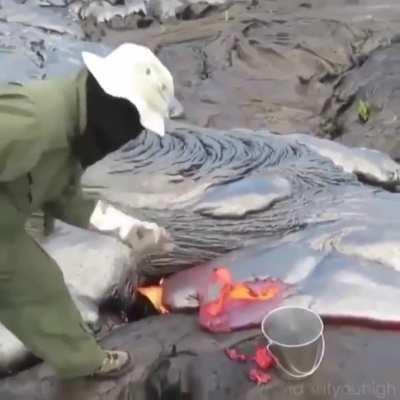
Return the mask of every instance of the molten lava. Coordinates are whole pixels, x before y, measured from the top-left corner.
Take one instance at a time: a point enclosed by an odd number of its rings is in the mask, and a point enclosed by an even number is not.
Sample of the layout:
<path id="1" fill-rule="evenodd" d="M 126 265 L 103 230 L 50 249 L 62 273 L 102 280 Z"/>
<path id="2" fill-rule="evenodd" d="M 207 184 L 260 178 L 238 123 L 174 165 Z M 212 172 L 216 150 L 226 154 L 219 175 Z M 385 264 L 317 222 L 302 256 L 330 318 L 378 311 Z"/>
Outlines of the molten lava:
<path id="1" fill-rule="evenodd" d="M 289 286 L 281 281 L 271 278 L 249 282 L 234 282 L 230 272 L 227 268 L 222 267 L 214 269 L 211 279 L 208 292 L 215 292 L 216 287 L 218 295 L 212 297 L 207 294 L 202 298 L 200 308 L 200 324 L 207 329 L 214 332 L 226 332 L 241 327 L 252 325 L 256 321 L 260 320 L 265 313 L 279 305 L 283 298 L 289 294 Z"/>
<path id="2" fill-rule="evenodd" d="M 251 326 L 260 322 L 265 313 L 279 305 L 283 299 L 289 294 L 291 287 L 285 283 L 279 280 L 270 278 L 248 282 L 234 282 L 231 273 L 228 268 L 220 267 L 213 270 L 207 287 L 202 289 L 202 293 L 198 293 L 198 297 L 200 301 L 199 318 L 200 325 L 210 331 L 215 332 L 228 332 L 235 329 Z M 147 297 L 154 307 L 162 314 L 166 314 L 170 312 L 163 302 L 163 299 L 165 295 L 163 281 L 157 286 L 139 287 L 138 292 Z"/>
<path id="3" fill-rule="evenodd" d="M 236 300 L 239 301 L 264 301 L 272 299 L 280 292 L 280 285 L 269 279 L 252 282 L 234 283 L 231 276 L 230 271 L 225 268 L 217 268 L 214 272 L 212 281 L 216 282 L 222 285 L 219 296 L 216 300 L 208 302 L 204 305 L 204 309 L 210 316 L 216 316 L 220 314 L 229 303 Z"/>
<path id="4" fill-rule="evenodd" d="M 164 306 L 162 302 L 163 288 L 162 286 L 163 280 L 161 280 L 158 286 L 154 286 L 140 287 L 136 290 L 148 299 L 152 304 L 155 308 L 157 310 L 162 314 L 168 314 L 169 310 Z"/>
<path id="5" fill-rule="evenodd" d="M 234 284 L 230 283 L 223 283 L 219 297 L 214 301 L 209 302 L 204 306 L 206 312 L 212 316 L 216 316 L 220 314 L 227 305 L 234 300 L 251 301 L 265 301 L 274 298 L 279 292 L 279 286 L 267 281 L 261 281 L 262 283 L 257 285 L 256 283 L 238 283 Z"/>
<path id="6" fill-rule="evenodd" d="M 274 359 L 272 355 L 269 351 L 264 344 L 256 347 L 254 355 L 245 354 L 241 352 L 234 348 L 229 348 L 225 349 L 225 353 L 229 358 L 230 360 L 243 363 L 250 361 L 253 365 L 249 371 L 248 374 L 249 379 L 254 382 L 258 385 L 267 383 L 271 380 L 271 376 L 266 372 L 274 366 Z"/>

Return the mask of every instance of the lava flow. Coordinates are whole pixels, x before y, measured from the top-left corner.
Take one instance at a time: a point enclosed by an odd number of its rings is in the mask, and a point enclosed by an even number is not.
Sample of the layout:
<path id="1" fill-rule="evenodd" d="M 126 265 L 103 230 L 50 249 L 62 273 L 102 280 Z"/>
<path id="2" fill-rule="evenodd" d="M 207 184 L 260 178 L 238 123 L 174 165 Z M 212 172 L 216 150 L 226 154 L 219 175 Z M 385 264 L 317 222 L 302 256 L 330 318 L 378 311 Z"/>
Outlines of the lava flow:
<path id="1" fill-rule="evenodd" d="M 169 310 L 166 308 L 162 302 L 163 288 L 162 283 L 163 285 L 163 280 L 161 280 L 159 284 L 160 285 L 156 285 L 144 287 L 140 287 L 136 290 L 148 299 L 152 304 L 155 308 L 157 310 L 162 314 L 168 314 Z"/>
<path id="2" fill-rule="evenodd" d="M 219 316 L 230 305 L 236 305 L 243 304 L 243 302 L 262 301 L 270 300 L 276 297 L 281 291 L 282 285 L 277 282 L 270 279 L 251 282 L 244 282 L 234 283 L 230 271 L 226 268 L 216 268 L 213 273 L 213 281 L 222 286 L 216 299 L 212 301 L 203 301 L 202 304 L 203 311 L 212 316 Z"/>
<path id="3" fill-rule="evenodd" d="M 199 322 L 201 326 L 210 331 L 215 332 L 227 332 L 236 329 L 255 325 L 260 323 L 263 316 L 270 310 L 280 305 L 281 301 L 290 294 L 291 286 L 277 279 L 269 278 L 243 282 L 234 282 L 231 273 L 228 268 L 223 267 L 213 269 L 211 274 L 209 283 L 206 289 L 203 293 L 198 293 L 198 297 L 200 302 L 199 317 Z M 163 281 L 157 286 L 140 287 L 138 290 L 141 294 L 148 298 L 152 304 L 161 314 L 165 314 L 169 313 L 168 307 L 163 303 L 164 292 Z"/>

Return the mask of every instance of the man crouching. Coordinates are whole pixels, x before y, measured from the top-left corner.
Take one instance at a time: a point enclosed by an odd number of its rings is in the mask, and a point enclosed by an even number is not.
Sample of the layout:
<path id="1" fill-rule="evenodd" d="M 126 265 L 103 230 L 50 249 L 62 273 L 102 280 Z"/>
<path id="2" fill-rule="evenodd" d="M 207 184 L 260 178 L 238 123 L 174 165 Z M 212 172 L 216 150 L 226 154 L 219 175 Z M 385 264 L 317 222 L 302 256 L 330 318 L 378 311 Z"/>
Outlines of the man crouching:
<path id="1" fill-rule="evenodd" d="M 107 378 L 121 375 L 134 366 L 127 352 L 102 350 L 87 331 L 66 287 L 60 268 L 25 231 L 25 223 L 32 213 L 38 210 L 75 226 L 94 229 L 115 236 L 133 248 L 142 229 L 154 231 L 155 240 L 167 248 L 171 241 L 165 230 L 157 225 L 140 221 L 102 202 L 85 198 L 80 185 L 80 177 L 83 170 L 140 134 L 144 128 L 163 136 L 165 131 L 164 119 L 179 111 L 180 105 L 175 98 L 173 79 L 169 71 L 148 48 L 132 44 L 123 44 L 104 58 L 88 53 L 83 53 L 85 67 L 72 77 L 56 80 L 36 81 L 26 84 L 8 83 L 0 86 L 0 321 L 37 356 L 53 366 L 61 378 L 73 378 L 87 376 Z"/>

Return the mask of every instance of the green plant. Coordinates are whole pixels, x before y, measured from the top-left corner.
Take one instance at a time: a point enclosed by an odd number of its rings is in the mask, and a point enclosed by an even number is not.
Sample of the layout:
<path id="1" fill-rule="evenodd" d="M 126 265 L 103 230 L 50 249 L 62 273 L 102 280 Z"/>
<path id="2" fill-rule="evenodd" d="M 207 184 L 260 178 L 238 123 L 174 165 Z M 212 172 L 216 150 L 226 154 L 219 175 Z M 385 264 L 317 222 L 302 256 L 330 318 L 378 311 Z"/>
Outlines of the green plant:
<path id="1" fill-rule="evenodd" d="M 359 119 L 362 123 L 366 123 L 368 120 L 370 116 L 371 108 L 370 110 L 370 105 L 366 102 L 364 102 L 361 98 L 358 103 L 357 110 L 358 115 Z"/>

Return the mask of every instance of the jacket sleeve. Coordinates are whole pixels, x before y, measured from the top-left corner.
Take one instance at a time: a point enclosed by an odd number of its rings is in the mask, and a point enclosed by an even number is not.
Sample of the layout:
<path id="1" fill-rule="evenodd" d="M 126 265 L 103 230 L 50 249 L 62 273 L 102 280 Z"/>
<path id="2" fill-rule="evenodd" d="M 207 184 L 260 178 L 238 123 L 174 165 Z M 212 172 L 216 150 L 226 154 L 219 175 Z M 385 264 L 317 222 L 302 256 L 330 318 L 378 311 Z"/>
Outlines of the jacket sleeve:
<path id="1" fill-rule="evenodd" d="M 83 228 L 88 228 L 90 219 L 96 205 L 97 201 L 96 199 L 90 198 L 84 193 L 80 183 L 80 178 L 81 174 L 76 174 L 71 182 L 59 198 L 55 201 L 48 203 L 43 207 L 43 211 L 48 215 L 61 220 L 69 224 Z"/>
<path id="2" fill-rule="evenodd" d="M 9 84 L 4 87 L 0 88 L 0 182 L 10 182 L 29 172 L 36 164 L 46 149 L 47 145 L 46 138 L 42 137 L 42 128 L 37 113 L 37 108 L 30 96 L 25 93 L 21 87 Z"/>

